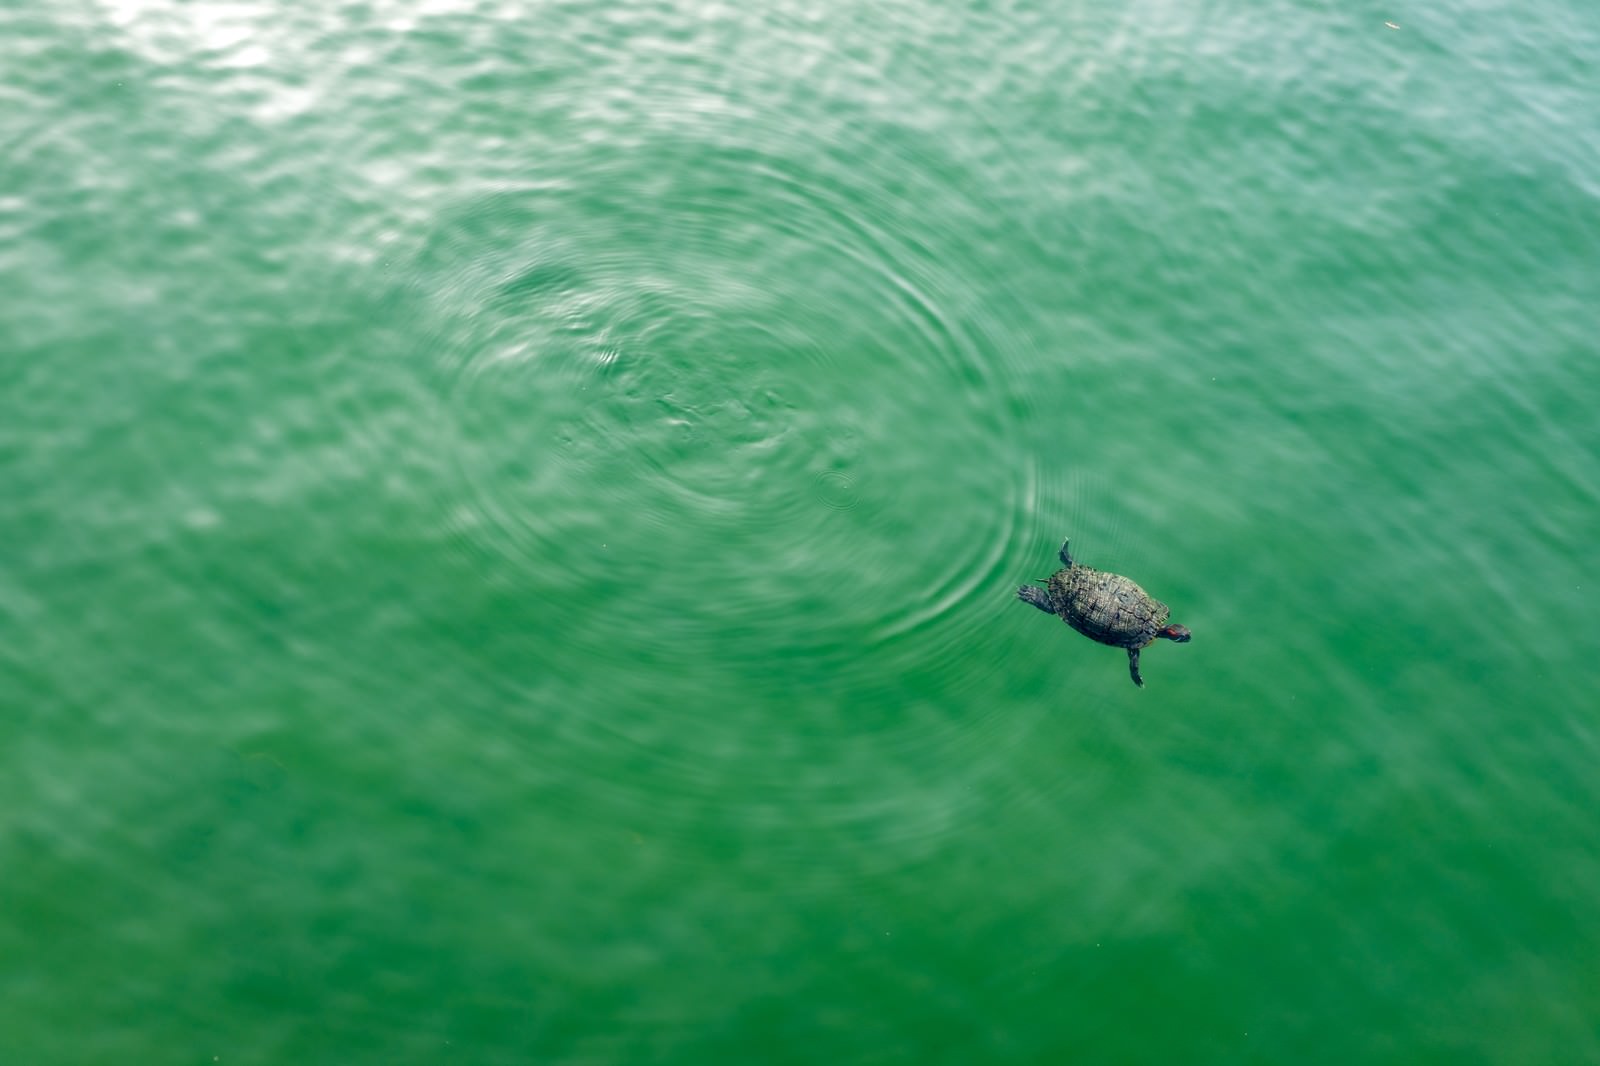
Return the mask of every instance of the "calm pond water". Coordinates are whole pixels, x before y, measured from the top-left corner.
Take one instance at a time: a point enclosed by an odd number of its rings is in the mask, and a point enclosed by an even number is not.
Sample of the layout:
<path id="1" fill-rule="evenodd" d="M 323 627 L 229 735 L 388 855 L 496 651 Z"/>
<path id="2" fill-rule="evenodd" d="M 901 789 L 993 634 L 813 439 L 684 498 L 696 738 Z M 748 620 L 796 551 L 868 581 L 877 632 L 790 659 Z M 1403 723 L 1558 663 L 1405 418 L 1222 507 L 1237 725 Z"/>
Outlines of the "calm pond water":
<path id="1" fill-rule="evenodd" d="M 25 0 L 0 12 L 0 1062 L 36 1064 L 1569 1063 L 1600 1061 L 1600 646 L 1588 624 L 1600 527 L 1600 8 L 1575 0 L 1526 5 L 818 4 Z M 1123 657 L 1015 601 L 1068 535 L 1083 562 L 1134 576 L 1195 634 L 1145 651 L 1137 690 Z"/>

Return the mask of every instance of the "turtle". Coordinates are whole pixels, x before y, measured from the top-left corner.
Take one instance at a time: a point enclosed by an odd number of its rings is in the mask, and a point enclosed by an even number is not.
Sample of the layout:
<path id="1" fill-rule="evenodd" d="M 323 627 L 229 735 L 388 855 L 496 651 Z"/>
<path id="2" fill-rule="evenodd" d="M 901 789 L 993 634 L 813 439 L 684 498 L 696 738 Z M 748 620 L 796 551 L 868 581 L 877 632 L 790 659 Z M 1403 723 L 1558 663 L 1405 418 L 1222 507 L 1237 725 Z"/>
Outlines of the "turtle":
<path id="1" fill-rule="evenodd" d="M 1074 630 L 1098 642 L 1128 650 L 1130 676 L 1135 686 L 1144 687 L 1139 668 L 1140 650 L 1160 637 L 1184 644 L 1192 639 L 1191 631 L 1183 625 L 1167 623 L 1171 612 L 1168 605 L 1149 596 L 1138 584 L 1121 575 L 1100 571 L 1074 562 L 1069 551 L 1070 538 L 1062 544 L 1059 555 L 1064 567 L 1049 578 L 1044 589 L 1031 584 L 1018 587 L 1017 598 L 1047 613 L 1058 615 Z"/>

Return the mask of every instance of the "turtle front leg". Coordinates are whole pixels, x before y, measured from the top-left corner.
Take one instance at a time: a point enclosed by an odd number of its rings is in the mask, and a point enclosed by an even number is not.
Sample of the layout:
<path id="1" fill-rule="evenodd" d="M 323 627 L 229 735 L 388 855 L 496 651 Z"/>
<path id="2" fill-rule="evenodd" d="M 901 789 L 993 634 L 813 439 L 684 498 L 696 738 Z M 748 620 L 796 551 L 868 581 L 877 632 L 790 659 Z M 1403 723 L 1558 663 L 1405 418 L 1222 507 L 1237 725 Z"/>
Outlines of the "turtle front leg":
<path id="1" fill-rule="evenodd" d="M 1071 557 L 1069 551 L 1070 538 L 1067 538 L 1063 543 L 1059 552 L 1059 557 L 1063 565 L 1069 568 L 1074 565 Z"/>
<path id="2" fill-rule="evenodd" d="M 1134 684 L 1139 687 L 1144 687 L 1144 683 L 1140 674 L 1139 665 L 1140 649 L 1136 648 L 1128 649 L 1130 675 Z"/>
<path id="3" fill-rule="evenodd" d="M 1018 588 L 1017 593 L 1019 599 L 1034 606 L 1044 612 L 1052 614 L 1056 613 L 1047 590 L 1031 585 L 1026 585 Z"/>

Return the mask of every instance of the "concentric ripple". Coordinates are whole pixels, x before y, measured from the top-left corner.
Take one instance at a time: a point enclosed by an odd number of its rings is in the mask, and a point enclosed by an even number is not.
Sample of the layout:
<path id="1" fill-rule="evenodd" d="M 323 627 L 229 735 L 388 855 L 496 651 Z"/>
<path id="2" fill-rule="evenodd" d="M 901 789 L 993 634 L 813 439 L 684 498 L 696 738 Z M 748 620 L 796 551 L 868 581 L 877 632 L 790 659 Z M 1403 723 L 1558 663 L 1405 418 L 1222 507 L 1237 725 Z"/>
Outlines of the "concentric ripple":
<path id="1" fill-rule="evenodd" d="M 634 171 L 625 158 L 582 155 L 563 164 L 562 178 L 497 189 L 446 212 L 412 265 L 410 357 L 424 373 L 436 408 L 433 443 L 445 453 L 441 507 L 454 543 L 500 584 L 585 605 L 538 654 L 588 667 L 575 702 L 599 717 L 587 743 L 631 742 L 678 763 L 686 779 L 735 771 L 745 780 L 788 771 L 750 758 L 779 728 L 813 754 L 851 742 L 836 717 L 851 707 L 871 707 L 880 744 L 964 745 L 984 720 L 927 708 L 920 719 L 892 714 L 907 678 L 924 676 L 955 696 L 1005 668 L 1002 655 L 956 670 L 960 650 L 1009 605 L 1010 565 L 1037 480 L 1013 437 L 1003 377 L 1020 344 L 993 303 L 1000 288 L 978 249 L 959 244 L 936 220 L 977 210 L 965 194 L 930 175 L 927 160 L 863 149 L 859 167 L 801 165 L 792 153 L 712 144 L 684 144 L 676 154 L 694 161 L 669 173 Z M 733 676 L 749 701 L 738 709 L 698 707 L 695 695 Z M 728 758 L 705 761 L 710 736 Z"/>

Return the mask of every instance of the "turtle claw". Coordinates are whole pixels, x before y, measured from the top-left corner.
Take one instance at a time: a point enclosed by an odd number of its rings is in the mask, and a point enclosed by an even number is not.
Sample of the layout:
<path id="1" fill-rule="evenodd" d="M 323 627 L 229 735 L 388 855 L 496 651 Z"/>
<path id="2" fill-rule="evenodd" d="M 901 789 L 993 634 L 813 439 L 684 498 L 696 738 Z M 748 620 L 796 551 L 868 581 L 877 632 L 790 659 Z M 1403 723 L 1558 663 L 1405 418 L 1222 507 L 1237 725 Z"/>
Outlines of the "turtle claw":
<path id="1" fill-rule="evenodd" d="M 1047 613 L 1055 614 L 1056 612 L 1047 590 L 1031 585 L 1024 585 L 1017 589 L 1017 598 Z"/>

